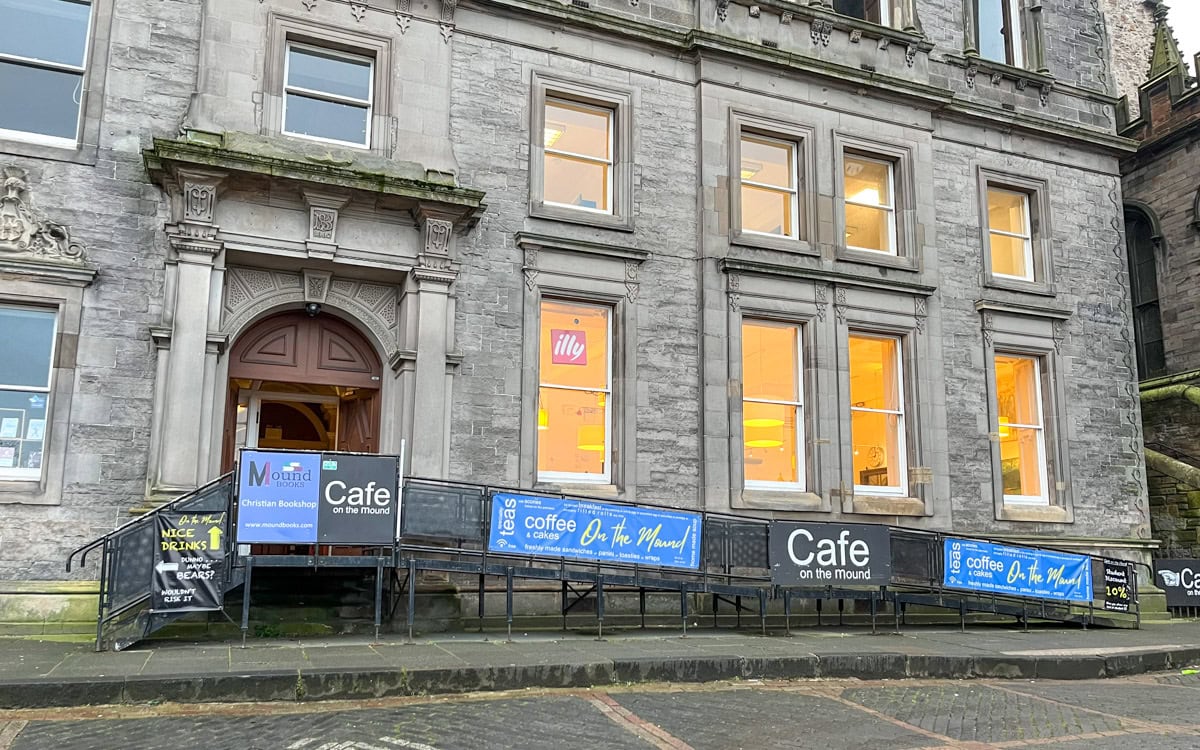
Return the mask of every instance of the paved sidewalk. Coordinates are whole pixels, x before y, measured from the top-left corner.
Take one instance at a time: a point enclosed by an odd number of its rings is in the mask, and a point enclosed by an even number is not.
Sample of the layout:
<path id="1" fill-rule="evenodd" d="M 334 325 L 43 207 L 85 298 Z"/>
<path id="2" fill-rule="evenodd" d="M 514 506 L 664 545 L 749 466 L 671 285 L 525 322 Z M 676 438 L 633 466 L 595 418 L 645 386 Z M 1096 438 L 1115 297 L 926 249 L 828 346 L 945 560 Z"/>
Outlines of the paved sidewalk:
<path id="1" fill-rule="evenodd" d="M 1147 623 L 1141 630 L 1040 628 L 1029 631 L 975 625 L 967 630 L 910 626 L 900 636 L 847 628 L 795 630 L 792 635 L 693 630 L 685 638 L 672 631 L 623 631 L 598 640 L 591 636 L 564 634 L 516 634 L 510 643 L 503 634 L 442 634 L 408 643 L 402 636 L 386 635 L 377 642 L 369 637 L 351 636 L 293 640 L 250 640 L 245 649 L 238 643 L 151 641 L 122 652 L 94 652 L 89 644 L 12 639 L 0 641 L 0 709 L 164 701 L 204 702 L 324 700 L 545 687 L 584 687 L 647 681 L 688 682 L 744 678 L 790 679 L 827 678 L 899 679 L 907 677 L 1085 679 L 1180 669 L 1200 662 L 1200 622 Z"/>

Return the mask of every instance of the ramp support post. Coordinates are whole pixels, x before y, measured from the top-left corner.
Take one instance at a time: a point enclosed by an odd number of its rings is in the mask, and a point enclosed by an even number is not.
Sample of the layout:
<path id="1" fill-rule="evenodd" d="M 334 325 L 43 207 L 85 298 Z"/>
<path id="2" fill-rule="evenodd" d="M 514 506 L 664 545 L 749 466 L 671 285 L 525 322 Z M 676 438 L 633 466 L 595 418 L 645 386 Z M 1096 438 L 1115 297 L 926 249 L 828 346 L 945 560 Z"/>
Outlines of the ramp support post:
<path id="1" fill-rule="evenodd" d="M 379 642 L 381 623 L 381 614 L 383 598 L 384 564 L 383 558 L 378 558 L 376 564 L 375 597 L 375 610 L 374 617 L 375 641 Z"/>
<path id="2" fill-rule="evenodd" d="M 791 591 L 786 589 L 783 593 L 785 621 L 785 633 L 787 637 L 791 637 L 790 625 L 791 607 Z"/>
<path id="3" fill-rule="evenodd" d="M 686 638 L 687 636 L 687 621 L 688 613 L 687 590 L 686 584 L 681 583 L 680 588 L 680 599 L 682 631 L 681 637 Z"/>
<path id="4" fill-rule="evenodd" d="M 513 603 L 513 579 L 514 573 L 513 568 L 510 566 L 506 568 L 506 614 L 507 636 L 507 642 L 512 642 Z"/>
<path id="5" fill-rule="evenodd" d="M 758 592 L 761 633 L 765 637 L 767 634 L 766 616 L 767 604 L 767 590 L 759 588 Z"/>
<path id="6" fill-rule="evenodd" d="M 408 640 L 410 644 L 414 642 L 415 600 L 415 593 L 417 569 L 416 559 L 410 557 L 408 561 L 408 605 L 407 618 Z"/>
<path id="7" fill-rule="evenodd" d="M 598 631 L 597 640 L 603 640 L 604 610 L 604 578 L 602 574 L 597 577 L 597 605 Z"/>
<path id="8" fill-rule="evenodd" d="M 252 580 L 252 573 L 254 557 L 250 556 L 245 558 L 245 580 L 243 586 L 243 596 L 241 618 L 242 649 L 246 648 L 246 643 L 249 619 L 250 601 L 250 596 Z"/>

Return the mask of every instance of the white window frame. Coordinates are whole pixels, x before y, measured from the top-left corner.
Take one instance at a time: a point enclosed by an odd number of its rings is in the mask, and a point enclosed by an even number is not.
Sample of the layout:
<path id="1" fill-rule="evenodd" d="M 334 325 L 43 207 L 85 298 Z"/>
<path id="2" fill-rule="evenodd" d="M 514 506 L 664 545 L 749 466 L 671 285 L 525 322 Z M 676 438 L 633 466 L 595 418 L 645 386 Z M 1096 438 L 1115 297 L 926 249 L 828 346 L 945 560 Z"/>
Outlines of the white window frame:
<path id="1" fill-rule="evenodd" d="M 987 57 L 983 59 L 1002 64 L 1020 68 L 1025 66 L 1024 52 L 1024 42 L 1020 0 L 1000 0 L 1003 6 L 1003 12 L 1006 16 L 1005 20 L 1007 33 L 1007 37 L 1003 39 L 1006 53 L 1004 60 L 997 60 Z M 980 0 L 969 0 L 974 3 L 976 45 L 978 50 L 983 50 L 982 31 L 980 27 Z M 1008 60 L 1008 54 L 1011 49 L 1012 60 Z"/>
<path id="2" fill-rule="evenodd" d="M 745 467 L 743 463 L 743 482 L 746 490 L 786 491 L 790 492 L 803 491 L 807 486 L 807 458 L 804 423 L 804 399 L 805 387 L 803 363 L 804 359 L 803 325 L 791 323 L 781 323 L 764 319 L 749 318 L 741 321 L 742 334 L 741 339 L 744 352 L 745 330 L 747 324 L 771 324 L 790 327 L 796 339 L 796 358 L 793 364 L 796 376 L 796 401 L 742 397 L 742 418 L 744 419 L 745 403 L 762 403 L 776 405 L 784 405 L 793 407 L 795 427 L 795 453 L 794 457 L 797 468 L 797 482 L 776 482 L 761 480 L 750 480 L 745 477 Z M 743 455 L 745 450 L 745 427 L 743 423 Z"/>
<path id="3" fill-rule="evenodd" d="M 855 483 L 853 487 L 855 495 L 865 495 L 905 497 L 909 494 L 908 480 L 907 431 L 905 408 L 904 337 L 861 330 L 852 328 L 849 332 L 849 339 L 860 338 L 882 340 L 891 340 L 895 342 L 894 350 L 898 409 L 876 409 L 856 406 L 850 402 L 851 422 L 850 426 L 851 454 L 854 446 L 853 423 L 854 412 L 897 415 L 897 450 L 899 486 L 862 485 Z"/>
<path id="4" fill-rule="evenodd" d="M 741 129 L 739 133 L 739 168 L 739 192 L 744 185 L 775 193 L 785 193 L 789 195 L 792 221 L 790 231 L 782 233 L 763 232 L 746 228 L 745 221 L 745 200 L 739 201 L 739 210 L 742 214 L 737 218 L 741 233 L 762 237 L 772 237 L 796 240 L 800 238 L 800 225 L 804 218 L 800 214 L 799 193 L 799 150 L 797 142 L 791 139 L 762 135 L 758 133 Z M 789 186 L 785 189 L 778 186 L 758 182 L 741 176 L 742 147 L 747 139 L 754 140 L 787 148 L 790 167 L 789 172 Z"/>
<path id="5" fill-rule="evenodd" d="M 1036 430 L 1038 471 L 1041 494 L 1037 496 L 1027 495 L 1012 495 L 1002 492 L 1004 505 L 1050 506 L 1050 499 L 1048 481 L 1045 435 L 1045 415 L 1042 377 L 1044 370 L 1040 356 L 998 348 L 992 355 L 993 380 L 996 378 L 996 359 L 1000 357 L 1028 360 L 1034 364 L 1034 384 L 1036 388 L 1036 414 L 1039 420 L 1039 424 L 1026 424 L 1010 423 L 1003 426 L 1010 429 L 1029 429 Z M 999 409 L 999 392 L 998 383 L 993 396 L 997 417 L 996 431 L 998 436 L 1001 427 L 998 421 Z M 1004 483 L 1001 477 L 1001 488 Z"/>
<path id="6" fill-rule="evenodd" d="M 372 122 L 374 111 L 376 62 L 373 57 L 349 53 L 316 45 L 288 40 L 284 52 L 284 62 L 282 100 L 282 132 L 291 137 L 358 148 L 369 149 L 372 141 Z M 290 85 L 290 53 L 293 48 L 357 63 L 366 62 L 369 66 L 369 87 L 368 98 L 364 100 L 302 87 Z M 287 103 L 289 94 L 294 94 L 308 98 L 333 103 L 349 105 L 366 109 L 366 129 L 364 142 L 356 142 L 310 135 L 291 131 L 287 127 Z"/>
<path id="7" fill-rule="evenodd" d="M 49 446 L 53 408 L 52 400 L 54 385 L 54 374 L 59 334 L 61 327 L 61 310 L 55 308 L 33 305 L 17 304 L 0 301 L 0 308 L 33 311 L 43 313 L 53 313 L 54 326 L 51 335 L 51 342 L 45 387 L 25 386 L 0 383 L 0 391 L 40 393 L 46 397 L 45 411 L 46 415 L 42 441 L 42 450 L 43 458 L 39 469 L 22 469 L 18 467 L 0 467 L 0 482 L 39 482 L 44 477 L 50 455 Z"/>
<path id="8" fill-rule="evenodd" d="M 556 156 L 605 166 L 605 202 L 608 208 L 602 209 L 546 200 L 546 187 L 544 177 L 542 187 L 542 200 L 545 205 L 611 216 L 615 214 L 614 195 L 615 146 L 614 133 L 617 113 L 615 108 L 584 102 L 547 93 L 543 104 L 542 123 L 543 157 Z M 558 149 L 544 145 L 548 108 L 553 104 L 560 104 L 581 109 L 602 112 L 607 120 L 607 158 L 603 159 Z M 543 163 L 543 176 L 546 170 Z"/>
<path id="9" fill-rule="evenodd" d="M 78 99 L 76 111 L 75 136 L 71 138 L 52 136 L 34 132 L 13 130 L 0 128 L 0 138 L 18 140 L 34 144 L 53 147 L 74 149 L 78 145 L 83 117 L 84 100 L 88 89 L 87 64 L 91 54 L 93 32 L 96 21 L 96 8 L 93 0 L 58 0 L 79 5 L 87 5 L 89 9 L 88 25 L 81 57 L 82 65 L 76 66 L 34 58 L 29 58 L 0 52 L 0 61 L 29 68 L 39 68 L 62 72 L 77 73 L 79 77 Z"/>
<path id="10" fill-rule="evenodd" d="M 899 256 L 899 249 L 897 243 L 896 208 L 895 175 L 895 163 L 892 159 L 870 156 L 851 150 L 846 150 L 843 155 L 843 168 L 841 173 L 843 202 L 845 204 L 886 210 L 888 230 L 889 246 L 888 250 L 881 250 L 846 244 L 847 249 L 891 256 Z M 859 160 L 882 164 L 887 167 L 887 180 L 890 203 L 884 204 L 875 204 L 852 200 L 846 193 L 844 164 L 847 157 Z"/>
<path id="11" fill-rule="evenodd" d="M 871 23 L 876 23 L 882 26 L 891 27 L 891 5 L 889 0 L 879 0 L 880 21 L 876 22 L 869 19 L 858 19 Z M 857 16 L 845 16 L 852 18 L 857 18 Z"/>
<path id="12" fill-rule="evenodd" d="M 1028 273 L 1024 275 L 1005 274 L 995 271 L 995 250 L 989 240 L 989 251 L 992 255 L 991 260 L 992 275 L 1002 278 L 1033 282 L 1036 280 L 1036 269 L 1034 261 L 1033 246 L 1032 223 L 1030 194 L 1028 192 L 1006 188 L 988 182 L 986 200 L 989 211 L 988 230 L 989 234 L 1021 239 L 1023 243 L 1023 248 L 1025 264 Z M 993 228 L 990 223 L 990 196 L 993 191 L 1007 194 L 1021 196 L 1023 204 L 1023 233 L 1019 234 Z"/>
<path id="13" fill-rule="evenodd" d="M 593 393 L 603 393 L 605 398 L 604 413 L 604 471 L 599 474 L 573 472 L 543 471 L 537 466 L 538 446 L 534 446 L 536 478 L 538 482 L 564 484 L 607 484 L 611 483 L 613 452 L 612 420 L 613 374 L 613 325 L 616 311 L 613 306 L 585 300 L 555 297 L 545 297 L 539 302 L 538 331 L 539 348 L 544 324 L 540 313 L 542 304 L 547 301 L 586 307 L 607 309 L 605 384 L 603 388 L 557 385 L 543 382 L 540 358 L 538 364 L 537 387 L 537 397 L 539 401 L 542 388 Z"/>

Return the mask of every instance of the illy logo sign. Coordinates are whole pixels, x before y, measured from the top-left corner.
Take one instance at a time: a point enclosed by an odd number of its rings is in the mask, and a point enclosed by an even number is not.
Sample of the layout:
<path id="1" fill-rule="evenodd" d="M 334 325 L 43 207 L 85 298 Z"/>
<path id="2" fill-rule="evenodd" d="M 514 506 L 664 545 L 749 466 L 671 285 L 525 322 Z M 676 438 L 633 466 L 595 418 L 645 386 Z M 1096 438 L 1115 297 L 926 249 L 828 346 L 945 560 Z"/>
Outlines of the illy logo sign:
<path id="1" fill-rule="evenodd" d="M 587 360 L 585 332 L 581 330 L 573 330 L 551 329 L 552 364 L 587 365 Z"/>

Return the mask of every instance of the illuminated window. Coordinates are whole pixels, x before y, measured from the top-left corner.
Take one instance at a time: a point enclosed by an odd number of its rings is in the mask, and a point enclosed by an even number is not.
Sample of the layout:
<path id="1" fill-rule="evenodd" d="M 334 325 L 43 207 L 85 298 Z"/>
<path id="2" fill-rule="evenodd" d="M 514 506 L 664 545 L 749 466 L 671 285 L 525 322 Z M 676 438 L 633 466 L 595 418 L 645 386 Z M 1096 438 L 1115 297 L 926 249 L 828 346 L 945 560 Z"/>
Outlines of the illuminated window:
<path id="1" fill-rule="evenodd" d="M 987 189 L 988 226 L 991 261 L 991 270 L 994 275 L 1033 281 L 1035 277 L 1032 234 L 1030 215 L 1030 198 L 1027 193 L 1003 189 L 989 185 Z"/>
<path id="2" fill-rule="evenodd" d="M 298 44 L 288 44 L 285 64 L 283 131 L 290 135 L 363 147 L 370 145 L 370 124 L 372 112 L 372 86 L 374 61 L 369 58 Z"/>
<path id="3" fill-rule="evenodd" d="M 611 470 L 611 327 L 612 307 L 554 300 L 543 300 L 540 309 L 539 370 L 537 429 L 538 480 L 558 482 L 609 482 Z"/>
<path id="4" fill-rule="evenodd" d="M 994 358 L 998 420 L 997 433 L 999 441 L 1001 481 L 1004 502 L 1011 504 L 1048 504 L 1045 442 L 1041 385 L 1041 365 L 1037 357 L 997 353 Z"/>
<path id="5" fill-rule="evenodd" d="M 1019 0 L 976 0 L 979 54 L 983 58 L 1019 67 L 1024 65 L 1024 61 Z"/>
<path id="6" fill-rule="evenodd" d="M 71 0 L 0 0 L 0 76 L 0 100 L 7 104 L 0 109 L 0 136 L 11 134 L 21 139 L 48 145 L 74 147 L 78 138 L 92 10 L 91 3 Z"/>
<path id="7" fill-rule="evenodd" d="M 544 163 L 544 201 L 548 204 L 611 214 L 613 209 L 613 109 L 559 99 L 546 98 L 543 131 Z"/>
<path id="8" fill-rule="evenodd" d="M 800 327 L 793 325 L 760 321 L 745 321 L 742 326 L 742 368 L 743 390 L 742 414 L 744 434 L 744 475 L 746 487 L 764 489 L 796 489 L 804 486 L 804 457 L 801 452 L 804 441 Z"/>
<path id="9" fill-rule="evenodd" d="M 0 480 L 39 480 L 42 475 L 50 410 L 51 386 L 57 319 L 56 312 L 50 310 L 9 306 L 1 306 L 0 311 L 0 330 L 5 331 L 0 343 Z"/>
<path id="10" fill-rule="evenodd" d="M 849 337 L 849 367 L 854 488 L 856 494 L 906 494 L 908 489 L 906 479 L 906 451 L 901 345 L 900 338 L 857 333 Z"/>
<path id="11" fill-rule="evenodd" d="M 796 143 L 792 142 L 743 133 L 740 140 L 741 231 L 797 238 L 799 225 L 797 189 Z"/>
<path id="12" fill-rule="evenodd" d="M 890 161 L 866 157 L 846 152 L 843 161 L 844 172 L 843 179 L 845 210 L 845 241 L 848 248 L 874 251 L 893 255 L 897 254 L 895 205 L 894 200 L 894 164 Z"/>
<path id="13" fill-rule="evenodd" d="M 833 0 L 833 7 L 837 13 L 888 26 L 890 17 L 888 0 Z"/>

